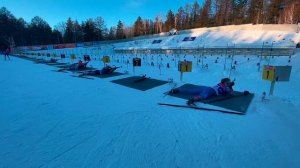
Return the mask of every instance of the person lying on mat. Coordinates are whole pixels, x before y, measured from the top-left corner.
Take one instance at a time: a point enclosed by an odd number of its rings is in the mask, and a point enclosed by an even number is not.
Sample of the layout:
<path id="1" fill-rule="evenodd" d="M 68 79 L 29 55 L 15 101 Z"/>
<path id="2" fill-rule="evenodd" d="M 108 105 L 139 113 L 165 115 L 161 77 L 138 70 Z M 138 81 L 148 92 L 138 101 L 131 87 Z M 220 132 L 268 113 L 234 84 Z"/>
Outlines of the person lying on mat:
<path id="1" fill-rule="evenodd" d="M 86 64 L 87 66 L 88 62 L 83 63 L 80 59 L 78 62 L 78 63 L 71 64 L 68 68 L 59 69 L 58 71 L 70 70 L 73 71 L 71 70 L 75 71 L 73 70 L 78 70 L 86 68 Z"/>
<path id="2" fill-rule="evenodd" d="M 235 82 L 230 80 L 229 78 L 223 78 L 220 82 L 220 83 L 215 86 L 206 88 L 207 89 L 173 89 L 169 92 L 172 94 L 181 93 L 185 94 L 189 94 L 196 95 L 191 99 L 187 101 L 187 104 L 190 105 L 194 104 L 194 102 L 205 100 L 220 95 L 233 94 L 233 87 L 235 84 Z"/>
<path id="3" fill-rule="evenodd" d="M 117 69 L 121 67 L 111 66 L 108 65 L 106 66 L 100 70 L 93 70 L 85 72 L 82 73 L 77 76 L 82 76 L 80 77 L 87 75 L 100 75 L 111 74 Z"/>

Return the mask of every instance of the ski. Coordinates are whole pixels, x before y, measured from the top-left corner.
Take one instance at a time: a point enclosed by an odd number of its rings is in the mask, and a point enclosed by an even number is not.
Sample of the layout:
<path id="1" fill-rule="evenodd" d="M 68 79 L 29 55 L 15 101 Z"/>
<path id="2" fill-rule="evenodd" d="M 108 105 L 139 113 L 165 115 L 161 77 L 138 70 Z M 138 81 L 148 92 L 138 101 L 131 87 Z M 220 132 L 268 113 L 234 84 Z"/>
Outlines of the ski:
<path id="1" fill-rule="evenodd" d="M 65 70 L 52 70 L 50 71 L 56 72 L 69 73 Z"/>
<path id="2" fill-rule="evenodd" d="M 70 75 L 73 77 L 82 78 L 87 79 L 94 80 L 94 78 L 83 76 Z"/>
<path id="3" fill-rule="evenodd" d="M 182 105 L 174 104 L 162 103 L 158 103 L 158 105 L 169 106 L 176 107 L 185 108 L 189 108 L 199 110 L 213 111 L 218 112 L 227 113 L 232 114 L 245 115 L 245 113 L 236 111 L 223 110 L 219 109 L 206 108 L 197 106 L 192 105 L 194 106 Z"/>

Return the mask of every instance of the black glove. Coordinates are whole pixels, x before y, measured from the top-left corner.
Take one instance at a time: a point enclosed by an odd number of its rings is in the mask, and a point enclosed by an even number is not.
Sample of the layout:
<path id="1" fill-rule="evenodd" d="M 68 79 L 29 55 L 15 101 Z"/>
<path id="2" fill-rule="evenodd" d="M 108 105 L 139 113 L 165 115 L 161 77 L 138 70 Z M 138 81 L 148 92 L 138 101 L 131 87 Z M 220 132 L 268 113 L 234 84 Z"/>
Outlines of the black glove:
<path id="1" fill-rule="evenodd" d="M 251 93 L 248 91 L 244 91 L 244 95 L 247 95 Z"/>

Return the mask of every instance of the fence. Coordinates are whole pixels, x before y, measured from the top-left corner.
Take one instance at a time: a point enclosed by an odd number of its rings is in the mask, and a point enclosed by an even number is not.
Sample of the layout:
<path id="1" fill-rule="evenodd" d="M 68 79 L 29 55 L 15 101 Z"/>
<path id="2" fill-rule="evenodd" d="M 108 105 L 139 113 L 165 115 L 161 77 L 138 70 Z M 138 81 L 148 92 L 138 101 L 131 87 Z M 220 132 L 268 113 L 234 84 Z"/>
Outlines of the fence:
<path id="1" fill-rule="evenodd" d="M 273 56 L 289 56 L 294 54 L 295 52 L 295 48 L 271 48 L 267 47 L 257 48 L 237 48 L 231 47 L 210 48 L 205 48 L 201 47 L 203 48 L 178 48 L 158 49 L 114 49 L 115 53 L 124 54 L 190 54 L 211 55 L 252 55 Z"/>

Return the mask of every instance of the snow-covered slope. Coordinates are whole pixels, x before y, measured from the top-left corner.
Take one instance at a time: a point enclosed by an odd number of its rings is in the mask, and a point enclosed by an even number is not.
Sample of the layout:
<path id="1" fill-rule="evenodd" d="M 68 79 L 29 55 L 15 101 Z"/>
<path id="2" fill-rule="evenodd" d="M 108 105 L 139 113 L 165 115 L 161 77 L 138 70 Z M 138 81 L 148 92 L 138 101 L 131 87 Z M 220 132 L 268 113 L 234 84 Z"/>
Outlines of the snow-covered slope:
<path id="1" fill-rule="evenodd" d="M 175 48 L 180 47 L 187 48 L 210 47 L 224 47 L 236 45 L 236 47 L 248 47 L 261 48 L 262 44 L 277 47 L 295 47 L 298 42 L 300 42 L 300 34 L 295 32 L 288 31 L 288 25 L 286 28 L 283 26 L 278 27 L 274 25 L 272 30 L 259 28 L 260 25 L 241 25 L 239 26 L 224 26 L 221 28 L 205 28 L 197 29 L 186 34 L 181 34 L 173 36 L 161 37 L 152 38 L 121 43 L 116 44 L 116 49 L 125 49 L 154 48 Z M 186 37 L 196 37 L 195 41 L 181 42 Z M 162 40 L 162 42 L 157 44 L 152 44 L 153 40 Z"/>

